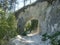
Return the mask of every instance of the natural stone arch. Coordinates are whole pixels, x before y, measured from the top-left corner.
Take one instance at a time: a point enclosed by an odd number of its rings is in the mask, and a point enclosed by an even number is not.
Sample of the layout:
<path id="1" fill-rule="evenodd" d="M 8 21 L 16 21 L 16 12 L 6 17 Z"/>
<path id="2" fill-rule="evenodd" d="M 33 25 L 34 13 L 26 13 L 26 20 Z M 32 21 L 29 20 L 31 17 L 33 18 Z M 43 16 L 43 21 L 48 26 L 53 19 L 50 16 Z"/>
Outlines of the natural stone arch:
<path id="1" fill-rule="evenodd" d="M 33 28 L 32 26 L 33 30 L 30 30 L 31 32 L 28 31 L 29 34 L 26 35 L 30 36 L 35 35 L 40 33 L 39 24 L 38 19 L 34 18 L 30 19 L 28 22 L 27 20 L 25 27 L 29 22 L 31 26 L 32 23 Z M 37 23 L 37 24 L 36 25 L 36 23 Z"/>

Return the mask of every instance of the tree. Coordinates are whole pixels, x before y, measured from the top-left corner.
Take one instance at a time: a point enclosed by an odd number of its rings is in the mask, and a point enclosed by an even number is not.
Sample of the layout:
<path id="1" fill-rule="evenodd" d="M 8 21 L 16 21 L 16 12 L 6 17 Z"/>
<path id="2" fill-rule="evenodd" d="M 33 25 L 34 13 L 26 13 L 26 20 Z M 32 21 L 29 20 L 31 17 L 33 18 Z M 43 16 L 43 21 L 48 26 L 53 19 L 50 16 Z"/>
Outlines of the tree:
<path id="1" fill-rule="evenodd" d="M 16 0 L 0 0 L 0 7 L 2 7 L 5 11 L 10 10 L 14 7 L 17 2 Z"/>
<path id="2" fill-rule="evenodd" d="M 5 35 L 10 34 L 7 32 L 12 31 L 10 32 L 15 31 L 16 31 L 17 22 L 14 15 L 13 14 L 9 14 L 9 16 L 5 17 L 7 16 L 3 14 L 6 12 L 2 11 L 0 13 L 0 33 L 1 33 L 0 36 L 1 38 L 0 39 L 4 37 Z M 2 31 L 3 32 L 1 32 L 1 31 Z M 1 35 L 2 34 L 4 35 Z"/>
<path id="3" fill-rule="evenodd" d="M 17 34 L 16 29 L 17 29 L 16 25 L 17 27 L 17 22 L 15 18 L 14 14 L 10 13 L 7 12 L 13 8 L 13 6 L 16 6 L 13 4 L 16 4 L 16 0 L 0 0 L 0 45 L 6 45 L 5 42 L 6 44 L 9 40 L 11 38 L 15 37 Z"/>
<path id="4" fill-rule="evenodd" d="M 9 15 L 5 15 L 5 9 L 4 11 L 1 7 L 0 10 L 0 45 L 5 45 L 5 42 L 6 44 L 9 40 L 11 38 L 15 37 L 17 34 L 16 30 L 17 28 L 17 22 L 15 18 L 14 14 L 10 13 L 7 14 Z"/>
<path id="5" fill-rule="evenodd" d="M 24 7 L 24 11 L 25 11 L 25 7 L 26 3 L 27 0 L 23 0 Z"/>
<path id="6" fill-rule="evenodd" d="M 31 0 L 30 0 L 30 4 L 31 4 Z"/>

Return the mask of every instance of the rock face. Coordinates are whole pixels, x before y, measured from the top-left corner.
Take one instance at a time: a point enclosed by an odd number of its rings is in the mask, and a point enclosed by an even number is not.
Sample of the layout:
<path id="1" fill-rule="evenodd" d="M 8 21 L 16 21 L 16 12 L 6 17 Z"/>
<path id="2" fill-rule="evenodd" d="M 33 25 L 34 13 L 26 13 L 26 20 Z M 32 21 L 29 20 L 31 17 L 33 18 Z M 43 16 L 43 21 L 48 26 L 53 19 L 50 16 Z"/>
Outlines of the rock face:
<path id="1" fill-rule="evenodd" d="M 18 19 L 18 26 L 20 29 L 20 31 L 23 30 L 24 26 L 26 23 L 28 21 L 34 18 L 38 20 L 39 25 L 40 27 L 40 21 L 44 20 L 45 16 L 46 9 L 48 5 L 48 3 L 46 2 L 43 2 L 35 4 L 35 6 L 27 7 L 29 8 L 25 9 L 25 12 L 21 12 L 19 15 L 17 21 Z M 42 18 L 44 19 L 41 19 Z"/>
<path id="2" fill-rule="evenodd" d="M 46 21 L 47 27 L 47 32 L 52 34 L 53 33 L 60 30 L 59 28 L 60 28 L 59 24 L 60 26 L 60 20 L 59 22 L 60 18 L 60 6 L 59 1 L 55 1 L 57 2 L 55 3 L 49 7 L 47 11 L 46 18 L 45 18 L 47 22 Z"/>
<path id="3" fill-rule="evenodd" d="M 37 3 L 34 6 L 31 6 L 26 9 L 25 9 L 26 12 L 22 12 L 19 15 L 17 20 L 18 20 L 18 25 L 21 25 L 20 27 L 24 27 L 24 25 L 23 24 L 25 24 L 28 20 L 30 20 L 31 18 L 35 18 L 38 19 L 39 27 L 40 28 L 40 34 L 38 34 L 34 36 L 26 36 L 26 37 L 22 37 L 22 39 L 19 38 L 19 39 L 18 38 L 15 38 L 11 41 L 13 45 L 50 45 L 49 40 L 45 42 L 43 42 L 41 41 L 42 36 L 41 36 L 42 34 L 47 33 L 51 35 L 57 31 L 60 31 L 60 3 L 59 0 L 58 0 L 51 5 L 48 5 L 48 3 L 47 2 L 40 2 L 40 3 Z M 21 19 L 21 17 L 23 17 L 23 20 L 21 21 L 20 19 Z M 21 21 L 21 23 L 19 21 Z M 24 22 L 22 23 L 22 22 Z M 21 28 L 21 29 L 23 29 Z M 27 43 L 28 42 L 28 43 Z M 14 43 L 14 44 L 13 43 Z"/>
<path id="4" fill-rule="evenodd" d="M 29 37 L 30 36 L 25 36 L 21 37 L 19 34 L 16 38 L 10 40 L 9 45 L 50 45 L 49 42 L 50 40 L 45 41 L 47 42 L 41 41 L 42 36 L 38 35 L 31 36 Z"/>

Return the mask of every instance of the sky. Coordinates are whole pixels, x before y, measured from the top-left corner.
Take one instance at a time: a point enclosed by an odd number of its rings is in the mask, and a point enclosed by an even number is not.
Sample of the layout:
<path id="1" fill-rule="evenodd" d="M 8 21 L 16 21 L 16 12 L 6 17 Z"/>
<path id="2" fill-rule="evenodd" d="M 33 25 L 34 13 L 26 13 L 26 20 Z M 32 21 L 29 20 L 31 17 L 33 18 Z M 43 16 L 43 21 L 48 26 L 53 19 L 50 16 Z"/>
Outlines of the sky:
<path id="1" fill-rule="evenodd" d="M 24 6 L 23 1 L 24 0 L 17 0 L 18 4 L 16 6 L 16 10 L 17 10 L 23 7 Z M 26 5 L 30 4 L 29 0 L 27 0 Z M 31 3 L 33 3 L 37 0 L 31 0 Z"/>

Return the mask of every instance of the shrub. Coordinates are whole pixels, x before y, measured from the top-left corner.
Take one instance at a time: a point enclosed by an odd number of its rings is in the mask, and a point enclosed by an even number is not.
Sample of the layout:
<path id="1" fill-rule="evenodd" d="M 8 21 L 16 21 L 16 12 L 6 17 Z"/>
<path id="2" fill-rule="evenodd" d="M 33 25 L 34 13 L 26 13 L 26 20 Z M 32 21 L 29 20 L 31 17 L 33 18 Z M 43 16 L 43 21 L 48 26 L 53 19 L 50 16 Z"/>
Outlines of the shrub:
<path id="1" fill-rule="evenodd" d="M 53 33 L 55 34 L 49 35 L 46 33 L 41 36 L 43 36 L 42 41 L 46 41 L 46 40 L 50 39 L 50 41 L 51 45 L 59 45 L 60 43 L 60 39 L 56 38 L 59 36 L 60 36 L 60 32 L 58 30 L 57 32 Z"/>
<path id="2" fill-rule="evenodd" d="M 15 18 L 14 14 L 9 13 L 8 15 L 3 11 L 5 10 L 0 10 L 0 43 L 1 41 L 4 42 L 5 42 L 5 39 L 7 41 L 11 38 L 17 35 L 16 29 L 17 27 L 17 22 Z M 3 45 L 1 43 L 0 44 Z"/>
<path id="3" fill-rule="evenodd" d="M 28 33 L 32 33 L 30 32 L 34 30 L 38 27 L 38 20 L 34 19 L 26 23 L 25 28 L 23 34 L 23 35 L 27 35 Z"/>

